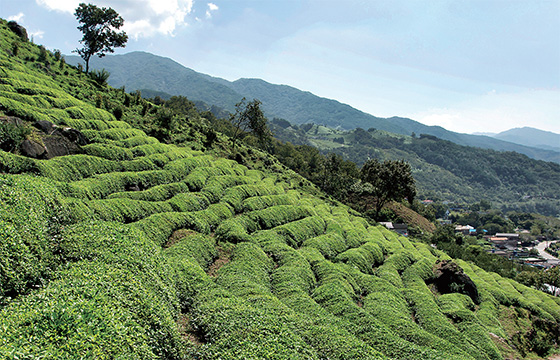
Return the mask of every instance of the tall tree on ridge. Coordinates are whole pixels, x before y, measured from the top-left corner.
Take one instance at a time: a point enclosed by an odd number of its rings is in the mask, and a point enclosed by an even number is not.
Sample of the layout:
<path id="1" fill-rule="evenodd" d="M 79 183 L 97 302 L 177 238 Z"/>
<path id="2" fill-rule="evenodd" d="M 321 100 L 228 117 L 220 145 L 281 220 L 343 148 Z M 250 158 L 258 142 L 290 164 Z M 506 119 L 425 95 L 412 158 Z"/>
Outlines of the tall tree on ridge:
<path id="1" fill-rule="evenodd" d="M 108 52 L 113 53 L 115 47 L 124 47 L 128 39 L 127 34 L 123 31 L 119 32 L 115 31 L 122 27 L 124 21 L 120 15 L 112 8 L 100 8 L 92 4 L 81 3 L 76 10 L 74 14 L 81 25 L 76 27 L 84 34 L 80 42 L 84 47 L 72 51 L 78 53 L 86 63 L 86 75 L 89 71 L 89 60 L 93 55 L 97 55 L 101 58 Z"/>

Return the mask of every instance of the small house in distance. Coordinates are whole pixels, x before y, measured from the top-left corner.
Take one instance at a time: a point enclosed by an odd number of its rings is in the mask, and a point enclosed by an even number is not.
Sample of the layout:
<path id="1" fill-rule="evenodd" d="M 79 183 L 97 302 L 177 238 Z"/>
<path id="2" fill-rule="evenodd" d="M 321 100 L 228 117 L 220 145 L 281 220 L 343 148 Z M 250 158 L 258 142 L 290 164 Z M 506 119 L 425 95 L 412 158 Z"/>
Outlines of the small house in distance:
<path id="1" fill-rule="evenodd" d="M 495 248 L 500 249 L 505 249 L 514 250 L 520 245 L 518 237 L 513 237 L 503 236 L 506 235 L 518 235 L 516 234 L 504 234 L 500 233 L 488 238 L 489 241 Z"/>
<path id="2" fill-rule="evenodd" d="M 408 236 L 408 228 L 407 224 L 399 224 L 391 222 L 380 222 L 380 224 L 385 226 L 388 229 L 394 231 L 403 236 Z"/>
<path id="3" fill-rule="evenodd" d="M 505 238 L 509 240 L 512 240 L 519 241 L 520 237 L 521 236 L 517 233 L 496 233 L 495 236 L 501 238 Z"/>
<path id="4" fill-rule="evenodd" d="M 469 225 L 464 225 L 466 226 L 461 225 L 457 225 L 455 228 L 455 232 L 457 233 L 461 233 L 464 235 L 469 235 L 476 236 L 476 229 L 473 227 Z"/>

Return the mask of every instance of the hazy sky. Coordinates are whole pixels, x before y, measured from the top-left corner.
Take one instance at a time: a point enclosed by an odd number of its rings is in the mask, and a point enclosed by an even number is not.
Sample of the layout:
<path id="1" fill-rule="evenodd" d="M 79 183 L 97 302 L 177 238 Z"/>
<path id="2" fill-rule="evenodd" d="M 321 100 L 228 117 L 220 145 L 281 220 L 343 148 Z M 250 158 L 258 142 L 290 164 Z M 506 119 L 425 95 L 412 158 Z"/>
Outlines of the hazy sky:
<path id="1" fill-rule="evenodd" d="M 335 99 L 377 116 L 405 116 L 429 125 L 439 125 L 457 132 L 497 132 L 516 127 L 529 126 L 560 133 L 560 0 L 456 0 L 442 1 L 420 0 L 403 1 L 399 0 L 211 0 L 102 0 L 94 2 L 98 6 L 110 6 L 122 15 L 130 39 L 125 49 L 119 49 L 116 53 L 140 50 L 171 58 L 197 71 L 231 80 L 242 78 L 261 78 L 272 83 L 290 85 L 323 97 Z M 79 45 L 80 33 L 73 13 L 80 1 L 68 0 L 0 0 L 0 17 L 18 21 L 32 34 L 35 42 L 68 54 Z"/>

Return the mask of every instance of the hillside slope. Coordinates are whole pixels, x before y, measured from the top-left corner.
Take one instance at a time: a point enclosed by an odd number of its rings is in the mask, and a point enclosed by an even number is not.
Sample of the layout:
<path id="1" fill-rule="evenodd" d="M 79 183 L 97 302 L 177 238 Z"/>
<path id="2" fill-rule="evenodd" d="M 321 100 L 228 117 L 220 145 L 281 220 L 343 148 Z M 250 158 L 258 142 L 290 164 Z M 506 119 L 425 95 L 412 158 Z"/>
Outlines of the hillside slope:
<path id="1" fill-rule="evenodd" d="M 281 127 L 278 121 L 272 121 L 271 125 L 277 138 L 297 144 L 308 144 L 316 147 L 324 153 L 336 153 L 361 165 L 370 158 L 376 158 L 382 160 L 405 160 L 411 165 L 419 197 L 427 199 L 436 199 L 458 203 L 475 203 L 484 199 L 507 211 L 512 210 L 528 212 L 536 212 L 553 216 L 560 214 L 560 164 L 531 159 L 524 155 L 512 152 L 500 152 L 492 150 L 463 146 L 428 135 L 413 137 L 393 134 L 378 130 L 367 131 L 360 129 L 349 131 L 336 130 L 319 126 Z"/>
<path id="2" fill-rule="evenodd" d="M 313 94 L 285 85 L 275 85 L 259 79 L 240 79 L 234 82 L 198 73 L 177 63 L 170 59 L 143 52 L 134 52 L 123 55 L 112 55 L 101 58 L 92 58 L 90 66 L 97 69 L 106 68 L 112 75 L 108 82 L 115 87 L 125 86 L 128 91 L 145 89 L 163 92 L 173 95 L 183 95 L 194 101 L 202 101 L 207 104 L 221 107 L 231 112 L 243 96 L 249 99 L 256 98 L 262 101 L 263 110 L 270 119 L 276 117 L 285 119 L 294 124 L 312 123 L 349 130 L 360 127 L 366 129 L 373 128 L 403 135 L 420 134 L 428 134 L 463 145 L 492 149 L 502 151 L 515 151 L 536 159 L 560 163 L 560 151 L 545 150 L 512 143 L 491 137 L 456 133 L 437 126 L 427 126 L 411 119 L 399 117 L 385 118 L 376 117 L 334 100 L 319 97 Z M 81 59 L 75 56 L 68 56 L 68 63 L 79 64 Z"/>
<path id="3" fill-rule="evenodd" d="M 193 147 L 179 147 L 158 142 L 129 123 L 157 120 L 158 107 L 132 95 L 98 85 L 36 46 L 18 39 L 2 20 L 0 52 L 0 116 L 18 117 L 25 123 L 2 125 L 14 131 L 38 120 L 76 129 L 87 139 L 80 153 L 46 159 L 30 158 L 0 149 L 0 358 L 189 359 L 504 359 L 505 355 L 518 357 L 544 355 L 557 339 L 560 305 L 557 299 L 461 261 L 454 262 L 442 252 L 369 224 L 352 211 L 320 194 L 308 182 L 253 148 L 239 149 L 248 157 L 259 157 L 267 166 L 252 168 L 219 156 L 205 141 L 193 141 Z M 188 118 L 192 138 L 204 138 L 204 118 Z M 32 128 L 27 140 L 39 143 L 51 135 Z M 219 133 L 214 146 L 228 143 Z"/>

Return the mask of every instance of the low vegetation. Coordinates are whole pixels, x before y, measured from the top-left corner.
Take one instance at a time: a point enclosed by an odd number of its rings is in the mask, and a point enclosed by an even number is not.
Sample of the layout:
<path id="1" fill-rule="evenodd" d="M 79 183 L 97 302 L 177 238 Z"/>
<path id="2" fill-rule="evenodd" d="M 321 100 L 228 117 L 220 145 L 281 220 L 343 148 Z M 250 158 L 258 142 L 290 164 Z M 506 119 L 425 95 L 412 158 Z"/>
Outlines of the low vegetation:
<path id="1" fill-rule="evenodd" d="M 443 252 L 369 222 L 357 212 L 335 200 L 261 150 L 241 143 L 232 151 L 230 139 L 223 135 L 210 114 L 199 114 L 188 105 L 183 116 L 120 89 L 100 88 L 90 77 L 48 55 L 39 63 L 40 48 L 20 39 L 1 20 L 0 67 L 0 118 L 18 117 L 33 129 L 24 137 L 38 141 L 49 137 L 34 126 L 39 120 L 79 130 L 88 142 L 77 153 L 45 159 L 22 156 L 17 149 L 0 150 L 0 357 L 8 359 L 37 358 L 242 359 L 503 359 L 507 356 L 534 358 L 545 356 L 557 347 L 560 316 L 560 301 L 551 296 L 461 260 L 453 260 Z M 470 298 L 459 281 L 446 292 L 434 285 L 441 262 L 456 264 L 474 283 L 479 294 Z M 18 43 L 18 56 L 13 53 L 13 43 Z"/>

